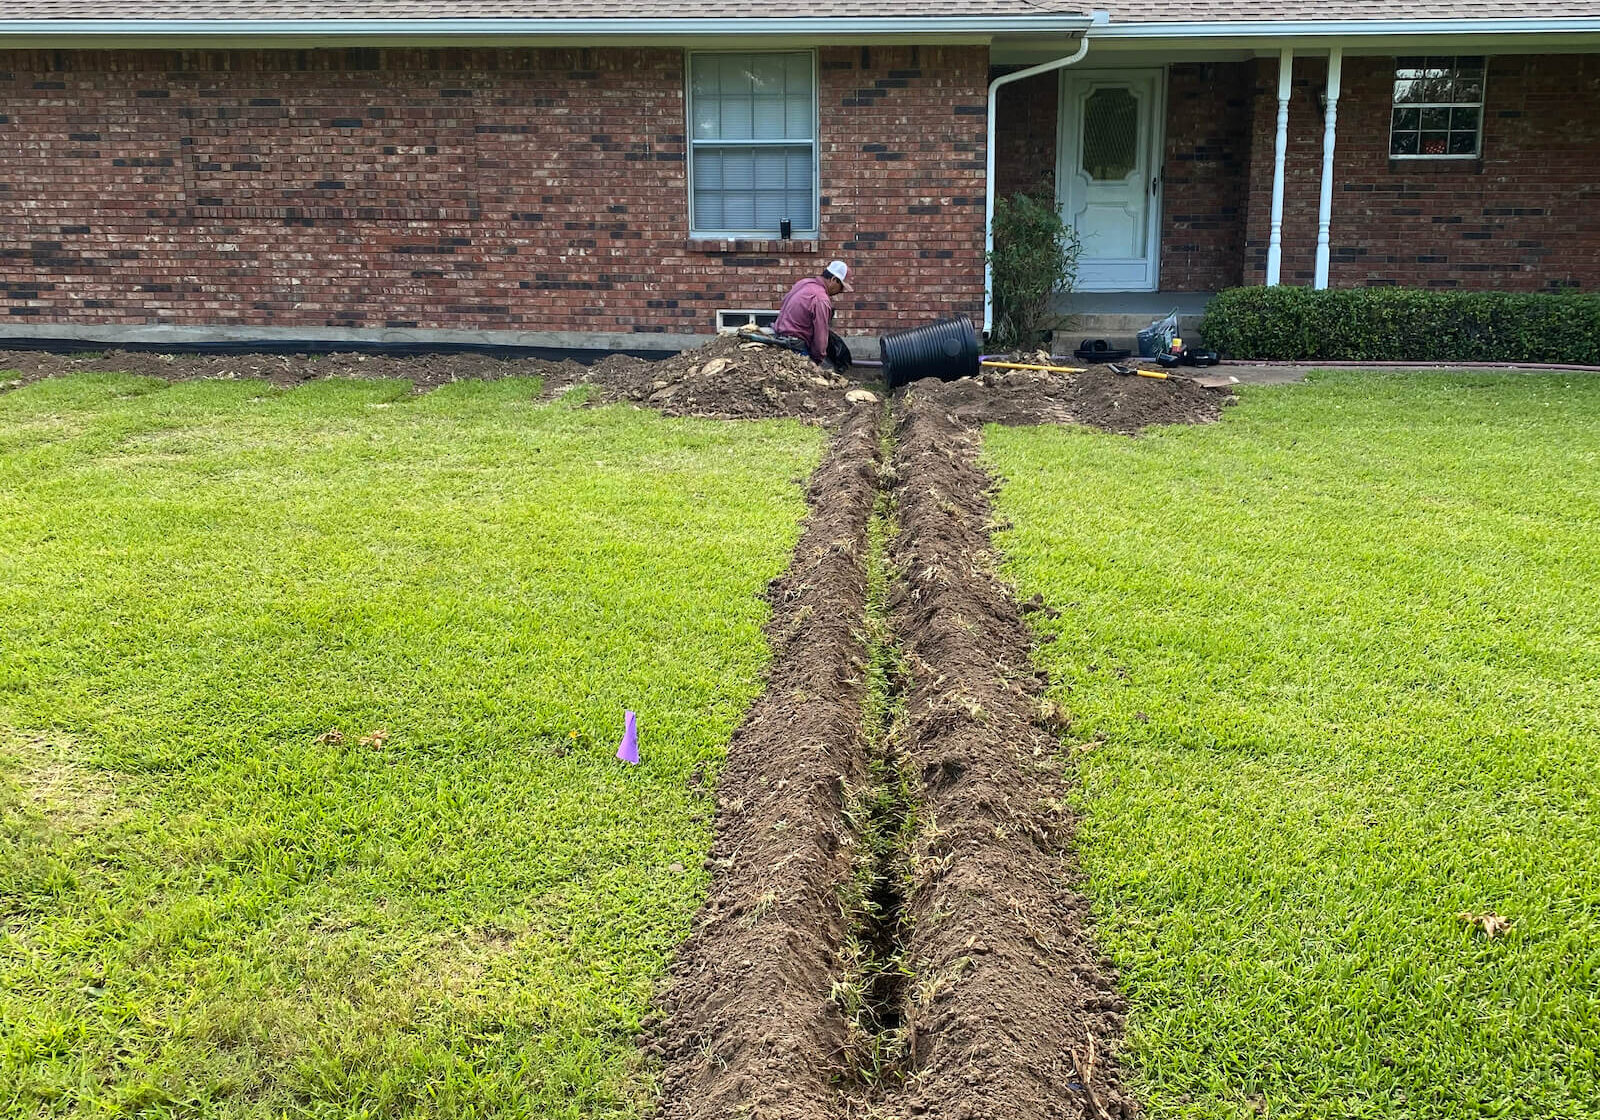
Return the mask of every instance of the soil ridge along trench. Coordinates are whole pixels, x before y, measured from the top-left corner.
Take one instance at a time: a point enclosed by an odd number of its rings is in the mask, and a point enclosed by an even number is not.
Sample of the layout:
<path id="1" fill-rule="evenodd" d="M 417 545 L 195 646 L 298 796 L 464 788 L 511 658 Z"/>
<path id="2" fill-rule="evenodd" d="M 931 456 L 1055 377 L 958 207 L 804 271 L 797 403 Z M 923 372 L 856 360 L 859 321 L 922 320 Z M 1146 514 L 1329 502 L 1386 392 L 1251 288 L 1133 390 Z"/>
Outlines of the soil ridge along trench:
<path id="1" fill-rule="evenodd" d="M 890 616 L 908 672 L 903 752 L 920 786 L 920 821 L 910 859 L 904 964 L 912 979 L 907 1010 L 908 1074 L 894 1114 L 954 1120 L 1009 1117 L 1109 1120 L 1137 1116 L 1139 1107 L 1123 1088 L 1115 1060 L 1126 1011 L 1111 965 L 1092 947 L 1087 900 L 1075 889 L 1078 872 L 1071 850 L 1073 829 L 1058 735 L 1066 719 L 1045 693 L 1047 678 L 1031 664 L 1033 639 L 1010 589 L 996 574 L 990 535 L 992 481 L 978 462 L 979 433 L 913 388 L 898 401 L 892 473 L 899 528 L 890 558 L 903 577 Z"/>
<path id="2" fill-rule="evenodd" d="M 1079 893 L 1059 732 L 1066 724 L 1031 661 L 1032 635 L 1008 586 L 997 577 L 989 533 L 991 480 L 978 462 L 979 432 L 930 385 L 912 385 L 889 409 L 862 404 L 847 416 L 808 489 L 810 513 L 791 568 L 772 585 L 770 684 L 732 740 L 718 790 L 713 889 L 677 959 L 646 1049 L 664 1061 L 657 1115 L 665 1120 L 899 1120 L 912 1117 L 1122 1120 L 1140 1114 L 1115 1065 L 1126 1009 L 1110 965 L 1091 945 L 1087 902 Z"/>
<path id="3" fill-rule="evenodd" d="M 766 629 L 773 654 L 766 688 L 734 735 L 718 782 L 716 833 L 709 861 L 714 883 L 690 937 L 679 950 L 662 1004 L 664 1017 L 645 1047 L 664 1062 L 658 1115 L 666 1120 L 759 1117 L 769 1120 L 826 1120 L 843 1114 L 837 1083 L 844 1076 L 850 1024 L 830 993 L 841 972 L 847 924 L 840 897 L 854 871 L 853 838 L 844 818 L 845 791 L 864 785 L 866 749 L 861 739 L 869 656 L 864 632 L 869 524 L 879 489 L 881 408 L 864 404 L 849 412 L 808 486 L 809 514 L 790 568 L 768 587 L 772 613 Z"/>

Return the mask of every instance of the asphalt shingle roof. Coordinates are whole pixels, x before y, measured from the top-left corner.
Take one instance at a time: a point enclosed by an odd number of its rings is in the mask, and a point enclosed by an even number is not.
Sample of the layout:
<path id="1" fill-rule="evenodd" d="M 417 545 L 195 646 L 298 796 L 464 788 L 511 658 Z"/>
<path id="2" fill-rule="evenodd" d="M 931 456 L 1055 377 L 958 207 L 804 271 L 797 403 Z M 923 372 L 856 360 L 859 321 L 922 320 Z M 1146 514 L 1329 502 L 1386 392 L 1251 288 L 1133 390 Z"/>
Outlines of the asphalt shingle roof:
<path id="1" fill-rule="evenodd" d="M 1600 17 L 1600 0 L 1404 0 L 1102 0 L 1093 6 L 1111 11 L 1112 24 L 1158 22 L 1228 22 L 1486 19 Z"/>
<path id="2" fill-rule="evenodd" d="M 1113 24 L 1152 23 L 1470 19 L 1534 17 L 1600 17 L 1600 0 L 870 0 L 814 0 L 802 5 L 790 0 L 6 0 L 0 20 L 182 20 L 447 19 L 674 19 L 783 18 L 799 16 L 905 18 L 1011 16 L 1082 13 L 1095 9 L 1109 9 Z"/>
<path id="3" fill-rule="evenodd" d="M 693 19 L 827 17 L 920 18 L 954 16 L 976 17 L 1069 14 L 1088 10 L 1074 3 L 1049 0 L 871 0 L 814 0 L 800 5 L 791 0 L 6 0 L 0 19 L 45 20 L 157 20 L 444 19 Z"/>

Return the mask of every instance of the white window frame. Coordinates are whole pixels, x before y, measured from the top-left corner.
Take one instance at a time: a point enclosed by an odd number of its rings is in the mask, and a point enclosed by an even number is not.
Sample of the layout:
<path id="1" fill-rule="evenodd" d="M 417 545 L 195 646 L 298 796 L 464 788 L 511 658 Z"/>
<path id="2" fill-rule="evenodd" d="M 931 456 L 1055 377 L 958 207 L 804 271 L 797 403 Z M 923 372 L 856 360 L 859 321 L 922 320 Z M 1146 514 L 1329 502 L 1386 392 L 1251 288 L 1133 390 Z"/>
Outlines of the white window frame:
<path id="1" fill-rule="evenodd" d="M 684 82 L 687 204 L 691 239 L 709 241 L 735 239 L 775 240 L 780 236 L 779 230 L 708 230 L 698 228 L 694 207 L 694 153 L 697 145 L 709 147 L 752 146 L 799 147 L 794 141 L 728 141 L 719 139 L 696 141 L 693 134 L 693 62 L 695 57 L 705 55 L 808 55 L 811 64 L 812 80 L 812 99 L 811 154 L 813 175 L 812 210 L 809 229 L 793 228 L 791 240 L 817 240 L 820 235 L 820 97 L 818 55 L 816 50 L 767 49 L 713 51 L 693 50 L 685 51 Z"/>
<path id="2" fill-rule="evenodd" d="M 1409 56 L 1395 56 L 1391 72 L 1390 126 L 1388 144 L 1388 159 L 1393 160 L 1418 161 L 1468 161 L 1481 159 L 1483 155 L 1483 136 L 1487 97 L 1487 79 L 1490 56 L 1459 55 Z M 1459 69 L 1455 64 L 1460 57 L 1483 57 L 1480 98 L 1477 102 L 1427 103 L 1397 103 L 1394 99 L 1394 87 L 1400 80 L 1399 75 L 1401 58 L 1422 58 L 1425 64 L 1427 57 L 1439 58 L 1450 57 L 1452 70 Z M 1393 150 L 1395 132 L 1394 115 L 1396 110 L 1405 109 L 1455 109 L 1476 108 L 1479 112 L 1474 152 L 1470 153 L 1449 153 L 1435 154 L 1419 153 L 1397 154 Z"/>
<path id="3" fill-rule="evenodd" d="M 718 334 L 736 333 L 743 327 L 749 325 L 772 326 L 781 312 L 776 309 L 767 309 L 738 308 L 736 309 L 718 309 L 715 315 L 716 327 Z"/>

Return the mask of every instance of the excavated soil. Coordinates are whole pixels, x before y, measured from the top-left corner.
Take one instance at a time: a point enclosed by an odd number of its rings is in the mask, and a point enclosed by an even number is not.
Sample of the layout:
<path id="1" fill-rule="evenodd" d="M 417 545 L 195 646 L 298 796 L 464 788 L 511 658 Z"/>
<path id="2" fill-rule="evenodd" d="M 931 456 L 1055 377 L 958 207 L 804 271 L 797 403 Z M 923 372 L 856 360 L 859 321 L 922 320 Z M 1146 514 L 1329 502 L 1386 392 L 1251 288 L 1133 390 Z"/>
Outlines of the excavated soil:
<path id="1" fill-rule="evenodd" d="M 1072 374 L 1031 371 L 984 370 L 978 377 L 946 382 L 929 379 L 912 382 L 905 390 L 955 416 L 962 425 L 977 426 L 990 422 L 1006 425 L 1077 423 L 1131 435 L 1150 425 L 1215 422 L 1225 407 L 1237 399 L 1230 389 L 1206 388 L 1180 375 L 1164 380 L 1114 373 L 1103 364 Z"/>
<path id="2" fill-rule="evenodd" d="M 708 866 L 716 871 L 711 894 L 677 956 L 662 1004 L 664 1019 L 651 1026 L 643 1045 L 665 1063 L 659 1116 L 672 1120 L 756 1117 L 766 1120 L 824 1120 L 838 1113 L 835 1079 L 841 1076 L 848 1024 L 829 992 L 840 971 L 845 922 L 839 899 L 854 858 L 843 814 L 844 789 L 861 784 L 865 758 L 862 733 L 866 649 L 861 629 L 866 599 L 867 530 L 879 484 L 876 430 L 881 407 L 863 403 L 850 413 L 809 485 L 809 516 L 791 566 L 768 590 L 773 613 L 766 629 L 773 654 L 767 686 L 732 740 L 717 787 L 717 832 Z"/>
<path id="3" fill-rule="evenodd" d="M 658 361 L 614 353 L 587 367 L 579 362 L 460 353 L 401 356 L 344 352 L 313 356 L 302 354 L 172 354 L 138 351 L 57 354 L 40 351 L 0 351 L 0 370 L 8 372 L 0 391 L 45 378 L 83 372 L 121 372 L 176 381 L 203 379 L 258 379 L 285 387 L 325 378 L 390 378 L 410 380 L 417 392 L 426 392 L 452 382 L 517 377 L 542 377 L 547 395 L 557 395 L 583 383 L 595 386 L 594 401 L 639 403 L 668 415 L 734 419 L 796 418 L 814 423 L 834 423 L 853 407 L 845 396 L 863 383 L 823 370 L 795 351 L 720 335 L 701 346 Z"/>
<path id="4" fill-rule="evenodd" d="M 915 391 L 898 403 L 894 494 L 900 528 L 890 555 L 902 578 L 890 617 L 909 671 L 904 749 L 921 780 L 920 830 L 913 853 L 905 959 L 915 983 L 909 1013 L 912 1069 L 897 1114 L 954 1120 L 1009 1117 L 1105 1120 L 1136 1116 L 1139 1108 L 1123 1090 L 1114 1060 L 1126 1010 L 1111 965 L 1092 949 L 1086 900 L 1078 893 L 1058 738 L 1064 716 L 1044 695 L 1046 680 L 1031 666 L 1032 639 L 1009 589 L 996 578 L 988 534 L 990 480 L 975 461 L 979 435 L 930 395 Z"/>
<path id="5" fill-rule="evenodd" d="M 15 387 L 41 379 L 85 372 L 114 372 L 153 377 L 173 382 L 202 379 L 255 379 L 286 387 L 326 378 L 394 378 L 410 380 L 419 393 L 461 380 L 492 380 L 513 376 L 540 376 L 543 367 L 568 364 L 526 359 L 507 359 L 476 353 L 427 354 L 407 357 L 345 352 L 320 355 L 252 353 L 222 354 L 183 354 L 117 350 L 62 354 L 34 350 L 0 351 L 0 371 L 7 371 L 0 388 Z"/>
<path id="6" fill-rule="evenodd" d="M 861 389 L 861 381 L 829 372 L 791 350 L 721 335 L 702 346 L 658 362 L 612 356 L 589 368 L 550 369 L 545 375 L 547 392 L 559 392 L 569 385 L 584 382 L 596 385 L 603 400 L 638 402 L 668 415 L 734 419 L 789 417 L 829 424 L 852 410 L 847 394 Z"/>

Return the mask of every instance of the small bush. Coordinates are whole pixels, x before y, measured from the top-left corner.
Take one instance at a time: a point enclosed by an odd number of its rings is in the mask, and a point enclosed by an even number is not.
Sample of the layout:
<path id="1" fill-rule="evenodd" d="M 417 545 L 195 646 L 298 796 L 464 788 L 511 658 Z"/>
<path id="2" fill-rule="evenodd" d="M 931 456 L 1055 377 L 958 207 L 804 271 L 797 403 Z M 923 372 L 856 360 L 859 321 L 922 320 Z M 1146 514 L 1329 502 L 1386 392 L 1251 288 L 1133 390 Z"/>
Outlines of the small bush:
<path id="1" fill-rule="evenodd" d="M 1219 294 L 1208 307 L 1199 329 L 1208 346 L 1231 358 L 1306 361 L 1532 362 L 1600 364 L 1600 294 L 1475 292 L 1385 288 L 1315 290 L 1301 287 L 1239 287 Z"/>
<path id="2" fill-rule="evenodd" d="M 1071 290 L 1080 248 L 1075 231 L 1064 223 L 1052 199 L 1021 193 L 997 200 L 993 222 L 993 250 L 990 255 L 993 290 L 993 321 L 988 343 L 1001 350 L 1038 346 L 1041 334 L 1059 328 L 1063 318 L 1053 308 L 1055 297 Z"/>

